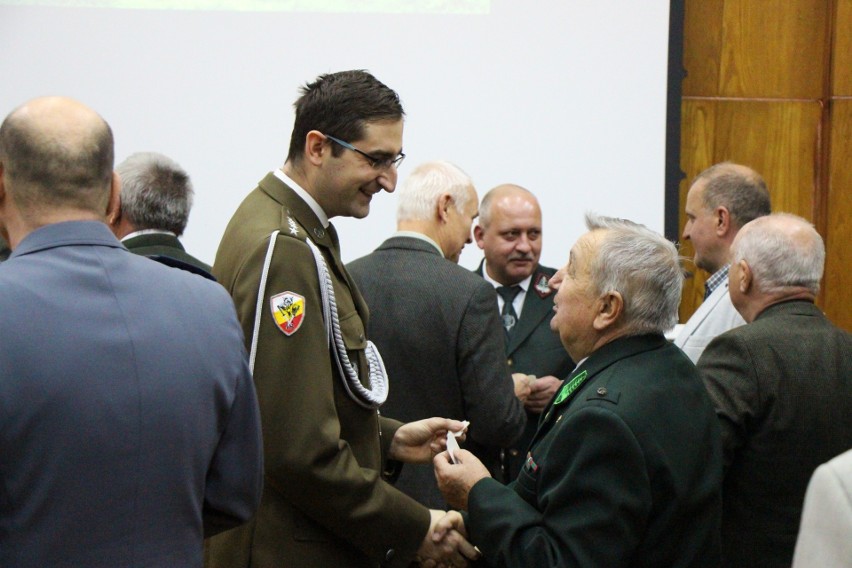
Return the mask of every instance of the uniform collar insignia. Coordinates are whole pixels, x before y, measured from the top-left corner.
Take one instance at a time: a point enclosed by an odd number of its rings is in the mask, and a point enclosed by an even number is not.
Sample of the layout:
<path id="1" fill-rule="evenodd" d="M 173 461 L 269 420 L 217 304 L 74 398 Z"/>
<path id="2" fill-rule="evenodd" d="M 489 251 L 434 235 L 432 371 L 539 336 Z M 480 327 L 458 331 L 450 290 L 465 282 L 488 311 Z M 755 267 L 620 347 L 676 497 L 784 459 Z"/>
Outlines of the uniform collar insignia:
<path id="1" fill-rule="evenodd" d="M 536 292 L 541 298 L 545 298 L 552 294 L 553 290 L 548 286 L 549 279 L 546 274 L 540 272 L 535 275 L 533 280 L 534 284 L 534 288 Z"/>

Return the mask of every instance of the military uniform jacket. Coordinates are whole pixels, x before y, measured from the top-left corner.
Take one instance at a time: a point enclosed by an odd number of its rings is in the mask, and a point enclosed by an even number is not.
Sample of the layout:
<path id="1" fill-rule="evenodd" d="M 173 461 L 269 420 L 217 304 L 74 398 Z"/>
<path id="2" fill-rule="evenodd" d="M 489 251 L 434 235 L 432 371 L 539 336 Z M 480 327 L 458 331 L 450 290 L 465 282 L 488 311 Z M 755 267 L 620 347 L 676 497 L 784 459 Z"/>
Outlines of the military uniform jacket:
<path id="1" fill-rule="evenodd" d="M 694 365 L 661 335 L 654 334 L 615 339 L 590 355 L 562 386 L 566 389 L 575 377 L 586 375 L 585 382 L 568 398 L 559 403 L 561 389 L 544 414 L 525 465 L 515 482 L 507 487 L 487 478 L 478 482 L 470 491 L 466 524 L 472 542 L 480 546 L 488 565 L 506 567 L 551 566 L 647 567 L 652 566 L 680 567 L 717 566 L 719 559 L 719 527 L 721 511 L 721 446 L 718 422 Z"/>
<path id="2" fill-rule="evenodd" d="M 341 328 L 350 360 L 357 361 L 362 380 L 366 386 L 365 336 L 366 306 L 342 264 L 333 226 L 325 230 L 309 206 L 270 172 L 240 206 L 226 229 L 214 265 L 214 275 L 233 297 L 248 341 L 252 338 L 259 282 L 271 232 L 279 230 L 262 304 L 254 376 L 260 406 L 264 440 L 265 484 L 259 512 L 252 523 L 208 541 L 208 565 L 222 568 L 286 566 L 376 566 L 383 562 L 390 566 L 404 566 L 411 560 L 429 528 L 429 511 L 387 483 L 382 477 L 391 440 L 399 424 L 357 404 L 346 392 L 330 352 L 324 324 L 316 264 L 305 238 L 309 238 L 320 248 L 333 281 Z M 272 299 L 282 293 L 303 298 L 301 316 L 291 321 L 289 336 L 273 320 Z"/>
<path id="3" fill-rule="evenodd" d="M 170 234 L 160 233 L 149 233 L 132 237 L 123 241 L 122 244 L 132 252 L 143 256 L 154 257 L 164 257 L 175 259 L 192 267 L 199 269 L 208 275 L 212 270 L 210 266 L 186 252 L 178 238 Z"/>
<path id="4" fill-rule="evenodd" d="M 551 375 L 563 380 L 575 365 L 561 343 L 560 336 L 549 327 L 554 314 L 553 308 L 555 292 L 548 287 L 549 280 L 557 270 L 539 265 L 534 272 L 529 287 L 524 298 L 523 307 L 517 323 L 513 328 L 506 346 L 507 362 L 511 371 L 534 375 L 540 377 Z M 527 411 L 527 424 L 521 437 L 503 450 L 503 474 L 506 482 L 514 480 L 525 460 L 527 449 L 537 429 L 540 416 Z M 483 261 L 475 272 L 481 276 L 485 268 Z"/>

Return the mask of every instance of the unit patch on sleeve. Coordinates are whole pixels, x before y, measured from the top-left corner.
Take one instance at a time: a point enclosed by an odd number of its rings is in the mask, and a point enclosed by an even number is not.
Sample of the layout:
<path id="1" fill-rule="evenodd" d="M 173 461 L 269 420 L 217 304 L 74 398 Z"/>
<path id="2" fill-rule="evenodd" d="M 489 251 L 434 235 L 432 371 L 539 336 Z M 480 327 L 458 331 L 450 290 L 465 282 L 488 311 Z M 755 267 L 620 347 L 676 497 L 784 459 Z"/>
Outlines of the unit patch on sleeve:
<path id="1" fill-rule="evenodd" d="M 287 291 L 271 297 L 270 304 L 272 315 L 277 326 L 285 335 L 290 336 L 294 334 L 299 328 L 303 322 L 305 310 L 305 300 L 303 296 L 289 291 Z"/>

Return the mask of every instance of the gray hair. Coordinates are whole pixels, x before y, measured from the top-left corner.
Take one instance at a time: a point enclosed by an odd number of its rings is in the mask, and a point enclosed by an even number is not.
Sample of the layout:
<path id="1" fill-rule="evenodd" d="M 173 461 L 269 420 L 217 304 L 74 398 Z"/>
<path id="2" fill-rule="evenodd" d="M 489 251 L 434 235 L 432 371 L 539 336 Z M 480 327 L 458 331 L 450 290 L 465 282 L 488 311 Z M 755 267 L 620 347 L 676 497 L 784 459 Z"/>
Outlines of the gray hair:
<path id="1" fill-rule="evenodd" d="M 825 249 L 823 240 L 811 223 L 800 217 L 787 213 L 778 213 L 749 222 L 746 230 L 739 233 L 732 246 L 733 263 L 745 260 L 752 271 L 757 289 L 762 292 L 771 294 L 788 290 L 792 288 L 804 288 L 816 295 L 819 291 L 820 283 L 823 273 L 825 257 Z"/>
<path id="2" fill-rule="evenodd" d="M 140 152 L 132 155 L 117 166 L 116 171 L 121 179 L 121 213 L 138 229 L 155 229 L 169 231 L 178 236 L 182 235 L 187 223 L 190 210 L 192 206 L 193 190 L 188 174 L 172 159 L 162 154 L 151 152 Z"/>
<path id="3" fill-rule="evenodd" d="M 459 213 L 463 213 L 470 197 L 470 189 L 474 186 L 471 178 L 458 167 L 446 161 L 433 161 L 424 163 L 415 168 L 401 185 L 399 192 L 399 199 L 397 209 L 397 221 L 424 220 L 432 219 L 437 201 L 441 195 L 447 193 L 451 195 L 455 208 Z"/>
<path id="4" fill-rule="evenodd" d="M 706 181 L 706 185 L 702 194 L 702 201 L 705 209 L 712 210 L 721 205 L 729 211 L 732 220 L 737 229 L 756 218 L 767 215 L 771 212 L 770 197 L 765 181 L 757 172 L 748 167 L 728 162 L 723 162 L 714 165 L 704 170 L 696 177 L 695 181 Z"/>
<path id="5" fill-rule="evenodd" d="M 678 320 L 678 310 L 681 298 L 683 276 L 676 246 L 662 236 L 644 226 L 631 221 L 586 213 L 586 225 L 590 231 L 600 230 L 605 232 L 595 257 L 589 265 L 592 285 L 598 295 L 613 291 L 619 292 L 624 300 L 625 327 L 630 334 L 653 333 L 663 333 L 675 326 Z"/>

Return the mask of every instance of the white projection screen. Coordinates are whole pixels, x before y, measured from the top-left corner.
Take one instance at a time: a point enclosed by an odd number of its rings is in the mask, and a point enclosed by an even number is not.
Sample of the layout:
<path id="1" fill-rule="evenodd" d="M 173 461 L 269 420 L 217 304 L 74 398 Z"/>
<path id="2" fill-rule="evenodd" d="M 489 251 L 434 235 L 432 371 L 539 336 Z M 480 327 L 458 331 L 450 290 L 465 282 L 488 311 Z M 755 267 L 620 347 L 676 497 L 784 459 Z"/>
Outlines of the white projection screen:
<path id="1" fill-rule="evenodd" d="M 75 97 L 97 110 L 114 128 L 117 162 L 136 151 L 159 151 L 172 157 L 190 173 L 197 194 L 183 242 L 191 253 L 212 264 L 221 234 L 237 205 L 267 172 L 284 164 L 292 122 L 292 104 L 301 85 L 323 73 L 356 68 L 367 69 L 399 93 L 406 111 L 404 150 L 408 156 L 400 171 L 400 182 L 417 163 L 440 158 L 457 164 L 472 177 L 481 196 L 494 185 L 511 181 L 531 189 L 540 199 L 544 217 L 543 264 L 563 266 L 573 241 L 584 231 L 583 216 L 586 211 L 629 218 L 664 232 L 667 68 L 670 0 L 589 0 L 303 1 L 268 0 L 46 1 L 0 1 L 0 115 L 35 96 L 59 94 Z M 344 261 L 369 253 L 395 230 L 396 195 L 376 195 L 368 219 L 334 219 L 340 231 Z M 465 248 L 460 264 L 476 267 L 482 254 L 474 243 Z"/>

